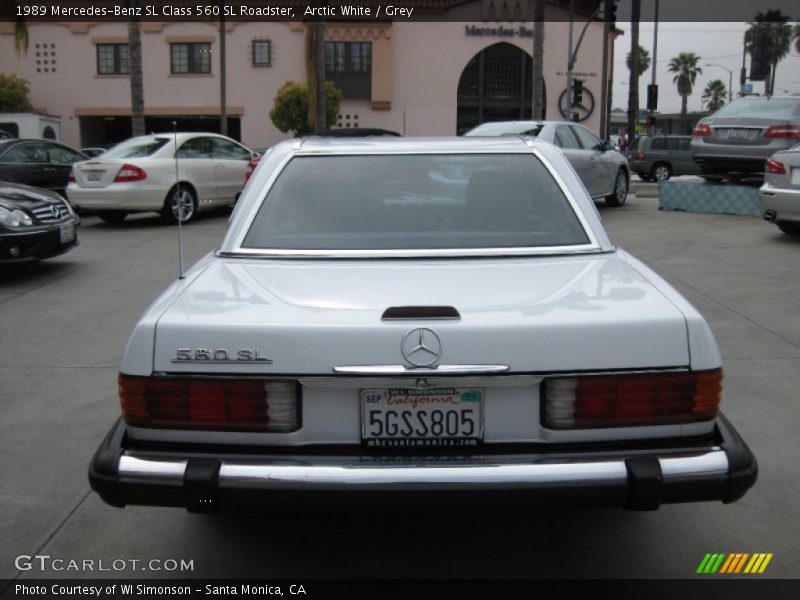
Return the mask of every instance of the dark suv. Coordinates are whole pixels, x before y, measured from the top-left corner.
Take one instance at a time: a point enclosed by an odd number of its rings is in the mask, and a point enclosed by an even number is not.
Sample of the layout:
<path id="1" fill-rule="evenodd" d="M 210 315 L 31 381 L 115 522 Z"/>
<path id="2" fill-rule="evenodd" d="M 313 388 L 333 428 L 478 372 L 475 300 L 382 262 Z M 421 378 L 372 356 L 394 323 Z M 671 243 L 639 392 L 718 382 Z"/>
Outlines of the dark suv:
<path id="1" fill-rule="evenodd" d="M 674 175 L 695 175 L 700 173 L 699 167 L 693 161 L 690 148 L 691 136 L 682 136 L 668 135 L 666 136 L 642 136 L 635 139 L 628 152 L 631 171 L 637 173 L 642 180 L 647 181 L 653 180 L 658 182 L 665 181 Z"/>

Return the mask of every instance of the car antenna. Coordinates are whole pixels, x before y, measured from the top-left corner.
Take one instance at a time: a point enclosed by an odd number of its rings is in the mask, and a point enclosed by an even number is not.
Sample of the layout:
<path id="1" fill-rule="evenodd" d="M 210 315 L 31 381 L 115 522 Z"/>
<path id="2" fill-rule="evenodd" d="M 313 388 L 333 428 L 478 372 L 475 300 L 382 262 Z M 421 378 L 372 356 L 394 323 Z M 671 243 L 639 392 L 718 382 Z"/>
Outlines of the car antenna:
<path id="1" fill-rule="evenodd" d="M 177 220 L 178 238 L 179 277 L 180 280 L 184 279 L 183 251 L 182 242 L 182 202 L 180 192 L 180 185 L 178 159 L 177 126 L 176 121 L 172 121 L 175 151 L 174 156 L 175 169 L 176 187 L 176 191 L 178 206 Z M 172 210 L 172 201 L 170 201 L 170 206 L 169 210 Z"/>

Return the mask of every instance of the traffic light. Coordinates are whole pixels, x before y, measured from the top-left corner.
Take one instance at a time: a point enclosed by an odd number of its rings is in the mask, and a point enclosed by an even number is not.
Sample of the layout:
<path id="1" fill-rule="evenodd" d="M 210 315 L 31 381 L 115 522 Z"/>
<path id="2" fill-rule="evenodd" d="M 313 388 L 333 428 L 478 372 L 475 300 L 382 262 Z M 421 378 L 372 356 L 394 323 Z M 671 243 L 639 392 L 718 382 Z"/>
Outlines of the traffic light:
<path id="1" fill-rule="evenodd" d="M 758 29 L 750 40 L 750 44 L 748 49 L 751 57 L 750 72 L 749 80 L 753 81 L 762 81 L 769 78 L 770 74 L 770 70 L 769 57 L 770 53 L 769 44 L 769 35 Z"/>
<path id="2" fill-rule="evenodd" d="M 573 81 L 573 104 L 582 102 L 583 98 L 583 81 L 577 79 Z"/>
<path id="3" fill-rule="evenodd" d="M 649 84 L 647 87 L 647 108 L 649 111 L 653 111 L 657 110 L 658 100 L 658 84 Z"/>

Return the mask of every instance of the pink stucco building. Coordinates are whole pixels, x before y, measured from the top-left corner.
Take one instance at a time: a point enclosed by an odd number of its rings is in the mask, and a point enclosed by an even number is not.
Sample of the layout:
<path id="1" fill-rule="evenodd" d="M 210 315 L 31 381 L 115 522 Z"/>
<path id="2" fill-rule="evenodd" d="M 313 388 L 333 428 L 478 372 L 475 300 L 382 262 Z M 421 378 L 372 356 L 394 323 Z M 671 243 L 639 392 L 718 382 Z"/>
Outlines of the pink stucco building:
<path id="1" fill-rule="evenodd" d="M 467 21 L 433 22 L 372 22 L 328 23 L 326 27 L 326 64 L 328 75 L 344 93 L 339 126 L 389 129 L 408 135 L 454 135 L 482 121 L 523 118 L 530 114 L 532 22 Z M 15 54 L 11 23 L 0 23 L 0 69 L 25 77 L 29 82 L 35 110 L 61 117 L 61 140 L 76 147 L 112 143 L 130 136 L 130 91 L 127 60 L 127 24 L 120 22 L 74 22 L 29 24 L 30 44 L 27 54 Z M 168 130 L 175 119 L 181 129 L 219 131 L 220 96 L 219 29 L 214 22 L 142 22 L 144 90 L 148 130 Z M 268 115 L 278 89 L 287 81 L 304 81 L 304 23 L 243 21 L 226 23 L 228 133 L 254 148 L 268 146 L 289 136 L 276 129 Z M 589 128 L 600 134 L 605 106 L 603 58 L 608 82 L 612 78 L 613 39 L 603 47 L 604 23 L 589 24 L 574 71 L 585 91 L 580 116 Z M 544 51 L 547 119 L 561 119 L 558 100 L 565 89 L 569 26 L 563 9 L 548 4 Z M 578 16 L 573 27 L 576 40 L 586 20 Z"/>

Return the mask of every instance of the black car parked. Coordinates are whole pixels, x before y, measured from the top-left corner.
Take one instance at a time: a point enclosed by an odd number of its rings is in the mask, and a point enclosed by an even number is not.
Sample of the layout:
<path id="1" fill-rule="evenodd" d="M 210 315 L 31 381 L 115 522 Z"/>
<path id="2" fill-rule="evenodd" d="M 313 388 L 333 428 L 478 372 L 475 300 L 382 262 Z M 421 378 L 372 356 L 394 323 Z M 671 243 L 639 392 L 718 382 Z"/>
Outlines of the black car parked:
<path id="1" fill-rule="evenodd" d="M 76 228 L 81 222 L 65 199 L 54 192 L 47 190 L 0 181 L 0 263 L 21 262 L 48 258 L 65 253 L 78 245 Z"/>
<path id="2" fill-rule="evenodd" d="M 65 145 L 53 141 L 37 139 L 11 139 L 9 140 L 0 140 L 0 181 L 8 181 L 50 190 L 58 193 L 66 198 L 66 189 L 72 166 L 76 162 L 86 160 L 87 156 Z"/>

